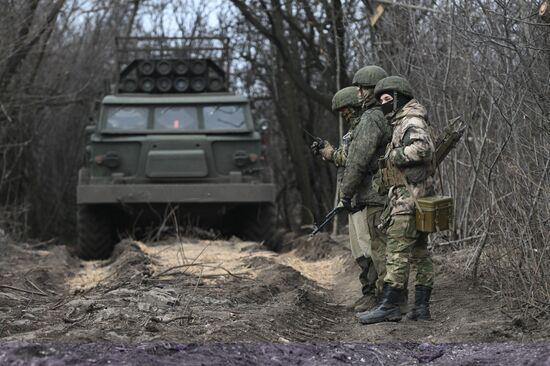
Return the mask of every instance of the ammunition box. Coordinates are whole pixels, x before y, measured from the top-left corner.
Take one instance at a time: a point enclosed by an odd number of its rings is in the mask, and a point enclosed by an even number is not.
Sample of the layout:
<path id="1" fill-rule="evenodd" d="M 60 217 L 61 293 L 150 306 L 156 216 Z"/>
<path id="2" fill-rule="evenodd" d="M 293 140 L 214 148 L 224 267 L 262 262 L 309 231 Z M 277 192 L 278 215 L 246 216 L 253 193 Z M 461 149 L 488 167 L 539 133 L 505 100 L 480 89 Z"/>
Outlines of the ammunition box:
<path id="1" fill-rule="evenodd" d="M 416 209 L 416 225 L 417 231 L 426 232 L 435 232 L 449 229 L 451 227 L 453 211 L 453 198 L 446 196 L 432 196 L 428 197 L 420 198 L 417 201 L 418 206 Z"/>

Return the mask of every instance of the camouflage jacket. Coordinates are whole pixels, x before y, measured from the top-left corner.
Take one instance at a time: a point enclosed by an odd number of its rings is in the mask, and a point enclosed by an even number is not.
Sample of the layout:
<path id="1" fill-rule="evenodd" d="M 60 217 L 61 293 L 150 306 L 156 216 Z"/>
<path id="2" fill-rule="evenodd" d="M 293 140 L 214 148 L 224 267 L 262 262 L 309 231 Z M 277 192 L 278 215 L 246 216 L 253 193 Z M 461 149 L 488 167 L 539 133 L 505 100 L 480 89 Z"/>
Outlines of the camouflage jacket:
<path id="1" fill-rule="evenodd" d="M 354 131 L 356 127 L 359 123 L 362 117 L 356 116 L 351 120 L 350 125 L 348 132 L 344 135 L 342 139 L 342 143 L 336 148 L 332 155 L 331 161 L 334 163 L 337 168 L 341 168 L 345 166 L 348 154 L 350 144 L 353 138 Z"/>
<path id="2" fill-rule="evenodd" d="M 363 202 L 369 205 L 385 205 L 387 197 L 376 192 L 372 185 L 373 176 L 378 169 L 378 160 L 383 157 L 385 148 L 391 139 L 391 129 L 378 106 L 366 110 L 361 117 L 361 121 L 354 130 L 352 139 L 350 145 L 347 159 L 340 186 L 341 192 L 341 196 L 354 197 L 356 202 Z"/>
<path id="3" fill-rule="evenodd" d="M 393 134 L 391 142 L 387 147 L 385 157 L 406 177 L 407 186 L 392 187 L 389 193 L 390 215 L 407 214 L 415 214 L 415 199 L 435 194 L 432 166 L 432 160 L 435 149 L 431 130 L 426 120 L 426 110 L 419 102 L 414 99 L 406 104 L 391 120 L 393 128 Z"/>

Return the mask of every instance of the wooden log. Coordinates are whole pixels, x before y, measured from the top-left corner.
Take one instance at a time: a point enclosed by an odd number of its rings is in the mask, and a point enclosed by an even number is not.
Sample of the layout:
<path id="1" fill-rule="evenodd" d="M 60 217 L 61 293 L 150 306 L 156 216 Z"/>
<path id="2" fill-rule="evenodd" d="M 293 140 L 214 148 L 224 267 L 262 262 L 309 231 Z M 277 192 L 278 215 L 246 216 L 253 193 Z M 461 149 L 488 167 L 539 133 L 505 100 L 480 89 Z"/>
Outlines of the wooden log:
<path id="1" fill-rule="evenodd" d="M 546 0 L 542 2 L 539 8 L 539 16 L 541 20 L 547 23 L 550 23 L 550 1 Z"/>

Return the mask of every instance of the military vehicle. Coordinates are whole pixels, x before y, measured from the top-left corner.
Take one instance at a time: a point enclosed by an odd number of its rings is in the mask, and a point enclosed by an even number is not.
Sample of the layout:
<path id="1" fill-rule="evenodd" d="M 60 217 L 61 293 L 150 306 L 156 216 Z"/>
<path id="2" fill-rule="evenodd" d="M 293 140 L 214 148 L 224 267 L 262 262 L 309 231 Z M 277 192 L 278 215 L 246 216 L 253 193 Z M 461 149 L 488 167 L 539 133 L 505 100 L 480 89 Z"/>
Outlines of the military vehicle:
<path id="1" fill-rule="evenodd" d="M 253 240 L 269 240 L 273 229 L 275 188 L 271 181 L 265 157 L 265 125 L 254 123 L 248 98 L 230 93 L 228 43 L 223 37 L 168 38 L 130 38 L 117 38 L 117 76 L 115 92 L 102 98 L 96 123 L 86 129 L 86 162 L 79 172 L 77 192 L 77 255 L 84 259 L 108 258 L 120 235 L 145 226 L 160 225 L 167 212 L 177 212 L 178 218 L 190 221 L 194 225 L 217 229 L 223 233 Z"/>

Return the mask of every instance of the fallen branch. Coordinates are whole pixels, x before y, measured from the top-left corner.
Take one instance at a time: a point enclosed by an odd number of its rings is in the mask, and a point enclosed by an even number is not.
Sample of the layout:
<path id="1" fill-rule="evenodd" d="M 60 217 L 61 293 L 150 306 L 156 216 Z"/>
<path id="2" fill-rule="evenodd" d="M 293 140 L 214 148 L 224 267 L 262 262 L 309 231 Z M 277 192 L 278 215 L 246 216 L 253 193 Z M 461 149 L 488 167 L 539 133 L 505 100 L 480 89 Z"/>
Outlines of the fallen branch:
<path id="1" fill-rule="evenodd" d="M 484 236 L 483 234 L 479 235 L 476 235 L 472 236 L 457 240 L 444 242 L 436 244 L 438 246 L 445 246 L 459 243 L 474 239 L 476 239 L 480 238 Z"/>
<path id="2" fill-rule="evenodd" d="M 228 273 L 229 275 L 239 279 L 249 279 L 246 277 L 238 276 L 241 275 L 245 275 L 248 273 L 246 272 L 241 272 L 236 274 L 230 273 Z M 210 274 L 208 275 L 203 275 L 200 277 L 205 278 L 216 278 L 225 276 L 227 274 Z"/>
<path id="3" fill-rule="evenodd" d="M 0 288 L 10 289 L 16 291 L 32 294 L 40 296 L 47 296 L 49 295 L 37 292 L 27 290 L 11 286 L 5 285 L 0 285 Z"/>
<path id="4" fill-rule="evenodd" d="M 50 296 L 46 293 L 41 289 L 33 282 L 30 279 L 26 278 L 25 279 L 27 283 L 28 283 L 35 289 L 41 293 L 45 296 Z"/>
<path id="5" fill-rule="evenodd" d="M 57 302 L 50 308 L 48 309 L 51 310 L 55 310 L 64 305 L 65 305 L 66 302 L 64 301 L 67 299 L 63 298 L 61 299 Z"/>
<path id="6" fill-rule="evenodd" d="M 223 267 L 219 265 L 217 266 L 213 266 L 205 265 L 204 267 L 216 269 L 220 269 L 224 271 L 229 275 L 236 278 L 241 279 L 245 279 L 245 277 L 238 276 L 240 275 L 247 274 L 246 272 L 242 272 L 237 274 L 235 274 Z M 222 275 L 216 275 L 210 274 L 212 275 L 204 275 L 201 277 L 205 278 L 208 276 L 224 276 Z"/>
<path id="7" fill-rule="evenodd" d="M 17 296 L 10 293 L 4 292 L 0 292 L 0 295 L 3 295 L 10 299 L 15 300 L 22 301 L 20 300 L 29 301 L 31 300 L 27 297 L 21 295 Z"/>
<path id="8" fill-rule="evenodd" d="M 187 263 L 189 264 L 184 264 L 171 267 L 153 276 L 150 277 L 153 278 L 157 278 L 170 272 L 177 269 L 190 267 L 195 266 L 203 266 L 207 264 L 201 263 Z"/>
<path id="9" fill-rule="evenodd" d="M 184 264 L 176 266 L 171 267 L 151 277 L 152 279 L 160 277 L 167 274 L 172 271 L 178 269 L 182 268 L 197 267 L 209 268 L 222 270 L 226 272 L 226 274 L 239 279 L 246 279 L 246 277 L 239 276 L 247 274 L 246 272 L 237 273 L 237 274 L 233 273 L 227 269 L 219 265 L 211 265 L 203 263 L 187 263 L 189 264 Z M 201 278 L 217 277 L 224 276 L 224 274 L 211 274 L 207 275 L 202 275 Z M 185 275 L 191 275 L 186 272 L 181 272 L 178 274 Z"/>

